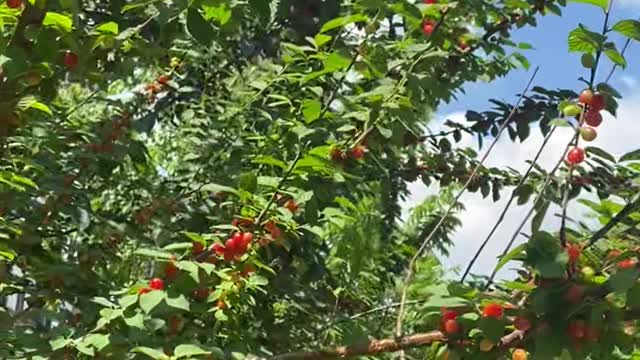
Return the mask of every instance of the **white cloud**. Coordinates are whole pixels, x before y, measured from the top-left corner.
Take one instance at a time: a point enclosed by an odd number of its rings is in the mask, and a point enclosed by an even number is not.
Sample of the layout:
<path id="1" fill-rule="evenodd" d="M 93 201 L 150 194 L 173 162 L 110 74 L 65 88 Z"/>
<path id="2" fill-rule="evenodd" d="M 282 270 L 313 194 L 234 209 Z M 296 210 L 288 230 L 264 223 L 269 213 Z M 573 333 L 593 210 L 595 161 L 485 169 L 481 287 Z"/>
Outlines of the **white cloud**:
<path id="1" fill-rule="evenodd" d="M 449 258 L 442 259 L 446 268 L 460 267 L 464 269 L 498 217 L 510 195 L 510 191 L 503 191 L 501 200 L 495 204 L 490 198 L 485 199 L 478 193 L 474 194 L 468 193 L 461 198 L 467 210 L 460 215 L 463 225 L 454 236 L 454 245 Z M 618 118 L 607 116 L 598 130 L 598 137 L 591 145 L 600 147 L 617 156 L 636 149 L 640 146 L 640 128 L 637 114 L 640 114 L 640 94 L 620 102 Z M 511 142 L 507 135 L 499 141 L 487 161 L 488 166 L 510 166 L 523 172 L 528 166 L 526 160 L 532 159 L 544 139 L 537 129 L 532 135 L 524 144 Z M 516 206 L 514 204 L 474 267 L 472 273 L 489 274 L 495 265 L 497 255 L 501 254 L 508 241 L 528 210 L 530 205 Z M 558 128 L 542 154 L 539 163 L 548 170 L 557 162 L 573 133 L 571 128 Z M 405 206 L 410 207 L 424 199 L 428 195 L 438 190 L 433 188 L 427 189 L 421 182 L 410 184 L 412 195 Z M 559 224 L 558 218 L 554 216 L 558 209 L 550 209 L 543 225 L 551 231 L 557 231 Z M 574 201 L 569 209 L 569 215 L 573 218 L 583 219 L 587 209 Z M 464 114 L 455 113 L 442 118 L 464 121 Z M 462 142 L 462 146 L 476 146 L 474 140 L 469 137 Z M 511 275 L 502 271 L 502 277 Z M 528 226 L 523 229 L 528 232 Z M 520 236 L 519 241 L 524 241 Z"/>

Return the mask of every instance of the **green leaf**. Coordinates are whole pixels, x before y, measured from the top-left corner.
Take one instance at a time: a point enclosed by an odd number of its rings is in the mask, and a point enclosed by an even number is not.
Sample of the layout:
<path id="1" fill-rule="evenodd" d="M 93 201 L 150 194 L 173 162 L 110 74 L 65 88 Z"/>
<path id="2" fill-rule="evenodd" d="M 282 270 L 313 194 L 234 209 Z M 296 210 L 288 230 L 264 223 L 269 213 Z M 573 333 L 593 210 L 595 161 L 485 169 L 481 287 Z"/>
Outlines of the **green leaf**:
<path id="1" fill-rule="evenodd" d="M 552 120 L 549 123 L 550 126 L 571 127 L 571 123 L 567 120 L 563 118 L 557 118 Z"/>
<path id="2" fill-rule="evenodd" d="M 480 319 L 478 322 L 478 326 L 483 332 L 484 336 L 490 340 L 494 343 L 499 343 L 500 339 L 504 335 L 505 325 L 503 321 L 490 317 Z"/>
<path id="3" fill-rule="evenodd" d="M 67 33 L 72 31 L 73 25 L 73 20 L 69 17 L 65 15 L 53 12 L 47 12 L 43 20 L 42 25 L 46 27 L 47 26 L 54 27 L 61 31 Z"/>
<path id="4" fill-rule="evenodd" d="M 180 294 L 179 293 L 178 297 L 173 298 L 169 297 L 168 296 L 165 300 L 168 306 L 175 308 L 180 309 L 187 311 L 190 311 L 190 304 L 188 300 L 184 295 Z"/>
<path id="5" fill-rule="evenodd" d="M 202 15 L 198 9 L 194 8 L 189 8 L 187 15 L 187 29 L 190 35 L 199 42 L 204 45 L 210 45 L 212 41 L 215 36 L 215 32 L 212 26 Z"/>
<path id="6" fill-rule="evenodd" d="M 324 24 L 320 30 L 320 33 L 326 32 L 336 28 L 343 27 L 347 25 L 352 23 L 359 22 L 368 21 L 368 16 L 361 14 L 355 14 L 349 16 L 339 17 L 331 20 Z"/>
<path id="7" fill-rule="evenodd" d="M 106 22 L 96 27 L 96 31 L 102 33 L 116 35 L 118 35 L 119 31 L 119 26 L 117 23 L 113 22 Z"/>
<path id="8" fill-rule="evenodd" d="M 569 51 L 574 52 L 593 53 L 597 51 L 602 45 L 607 38 L 602 35 L 595 32 L 589 31 L 584 25 L 580 24 L 579 27 L 572 31 L 569 36 Z"/>
<path id="9" fill-rule="evenodd" d="M 211 352 L 203 349 L 196 345 L 188 344 L 183 344 L 177 346 L 174 350 L 174 357 L 179 358 L 187 357 L 191 357 L 210 354 Z"/>
<path id="10" fill-rule="evenodd" d="M 593 5 L 599 7 L 603 10 L 606 11 L 608 6 L 608 1 L 610 0 L 568 0 L 571 2 L 587 4 Z"/>
<path id="11" fill-rule="evenodd" d="M 640 41 L 640 21 L 636 20 L 632 20 L 628 19 L 629 20 L 624 20 L 620 21 L 613 26 L 611 29 L 631 39 L 638 41 Z"/>
<path id="12" fill-rule="evenodd" d="M 322 105 L 319 100 L 311 99 L 304 99 L 302 106 L 302 112 L 306 123 L 309 124 L 319 119 L 322 109 Z"/>
<path id="13" fill-rule="evenodd" d="M 547 200 L 548 201 L 544 201 L 537 203 L 540 204 L 536 206 L 536 213 L 532 220 L 531 227 L 531 232 L 534 233 L 538 232 L 545 217 L 550 204 L 551 203 Z"/>
<path id="14" fill-rule="evenodd" d="M 190 261 L 180 261 L 176 264 L 179 269 L 186 271 L 187 272 L 188 272 L 192 279 L 197 283 L 199 283 L 200 279 L 199 278 L 199 269 L 198 265 L 194 262 Z"/>
<path id="15" fill-rule="evenodd" d="M 91 299 L 91 301 L 97 304 L 101 305 L 105 307 L 115 308 L 117 307 L 116 304 L 113 303 L 107 299 L 103 297 L 95 297 Z"/>
<path id="16" fill-rule="evenodd" d="M 133 295 L 128 295 L 121 298 L 120 298 L 118 302 L 121 308 L 126 310 L 129 307 L 134 304 L 138 301 L 138 295 L 132 294 Z"/>
<path id="17" fill-rule="evenodd" d="M 41 111 L 49 115 L 54 115 L 48 106 L 38 101 L 32 96 L 27 96 L 20 99 L 17 106 L 22 110 L 33 109 Z"/>
<path id="18" fill-rule="evenodd" d="M 513 249 L 509 252 L 500 258 L 500 259 L 493 272 L 497 272 L 501 269 L 509 262 L 513 260 L 517 260 L 524 251 L 526 247 L 526 244 L 521 244 Z"/>
<path id="19" fill-rule="evenodd" d="M 145 330 L 144 319 L 144 315 L 141 313 L 136 313 L 133 317 L 124 318 L 125 324 L 130 327 L 133 327 L 141 330 Z"/>
<path id="20" fill-rule="evenodd" d="M 618 293 L 625 292 L 633 287 L 636 282 L 640 276 L 640 271 L 637 269 L 626 269 L 618 271 L 610 277 L 607 283 L 608 287 L 614 292 Z"/>
<path id="21" fill-rule="evenodd" d="M 140 8 L 160 1 L 162 0 L 136 0 L 138 1 L 133 1 L 133 2 L 123 6 L 121 10 L 122 13 Z"/>
<path id="22" fill-rule="evenodd" d="M 236 195 L 240 195 L 239 194 L 238 190 L 234 189 L 234 188 L 222 185 L 211 183 L 203 186 L 202 186 L 200 190 L 205 192 L 218 193 L 218 192 L 225 193 L 231 193 Z"/>
<path id="23" fill-rule="evenodd" d="M 172 259 L 173 255 L 169 252 L 152 249 L 142 248 L 134 251 L 134 254 L 158 259 L 158 258 L 165 259 Z"/>
<path id="24" fill-rule="evenodd" d="M 607 56 L 614 64 L 618 65 L 623 68 L 626 68 L 627 64 L 627 62 L 624 57 L 617 49 L 614 43 L 606 43 L 604 47 L 604 52 Z"/>
<path id="25" fill-rule="evenodd" d="M 245 190 L 252 193 L 256 191 L 257 187 L 257 177 L 255 172 L 251 171 L 243 173 L 241 175 L 240 173 L 238 187 L 241 189 Z"/>
<path id="26" fill-rule="evenodd" d="M 640 149 L 638 149 L 633 151 L 632 151 L 623 155 L 619 160 L 619 162 L 630 161 L 635 161 L 640 160 Z"/>
<path id="27" fill-rule="evenodd" d="M 230 20 L 232 15 L 232 11 L 226 3 L 221 3 L 215 6 L 205 5 L 202 6 L 204 12 L 204 16 L 206 20 L 212 20 L 216 21 L 220 25 L 224 25 Z"/>
<path id="28" fill-rule="evenodd" d="M 131 350 L 131 352 L 144 354 L 154 359 L 165 360 L 169 360 L 169 357 L 161 350 L 145 347 L 136 347 Z"/>
<path id="29" fill-rule="evenodd" d="M 73 340 L 72 339 L 58 338 L 59 339 L 52 340 L 50 341 L 50 345 L 53 351 L 55 351 L 66 347 L 71 344 L 72 344 Z"/>
<path id="30" fill-rule="evenodd" d="M 615 163 L 616 161 L 615 157 L 604 150 L 600 148 L 592 146 L 590 146 L 585 148 L 586 152 L 597 156 L 607 160 L 611 162 Z"/>
<path id="31" fill-rule="evenodd" d="M 315 43 L 317 47 L 321 47 L 325 44 L 332 40 L 333 37 L 328 35 L 318 33 L 314 38 Z"/>
<path id="32" fill-rule="evenodd" d="M 331 72 L 344 69 L 348 67 L 352 60 L 342 55 L 338 52 L 332 52 L 328 57 L 324 59 L 323 63 L 325 72 Z"/>
<path id="33" fill-rule="evenodd" d="M 154 290 L 150 292 L 139 296 L 139 303 L 141 308 L 147 313 L 153 310 L 156 306 L 160 304 L 165 297 L 165 292 L 158 290 Z"/>

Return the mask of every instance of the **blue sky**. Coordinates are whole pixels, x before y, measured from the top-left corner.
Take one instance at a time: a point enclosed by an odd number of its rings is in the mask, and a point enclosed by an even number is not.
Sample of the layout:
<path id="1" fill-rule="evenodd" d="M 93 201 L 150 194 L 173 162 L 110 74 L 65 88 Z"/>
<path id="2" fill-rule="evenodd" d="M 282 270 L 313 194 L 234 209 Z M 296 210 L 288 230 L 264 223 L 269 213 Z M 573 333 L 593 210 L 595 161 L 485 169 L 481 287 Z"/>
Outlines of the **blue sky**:
<path id="1" fill-rule="evenodd" d="M 523 52 L 531 62 L 531 70 L 536 66 L 540 66 L 540 71 L 535 82 L 548 88 L 562 88 L 581 87 L 577 80 L 581 76 L 587 77 L 587 69 L 581 68 L 579 55 L 568 53 L 567 37 L 570 31 L 574 29 L 581 23 L 586 25 L 592 30 L 600 32 L 603 25 L 604 15 L 602 10 L 594 6 L 573 3 L 564 9 L 562 17 L 551 15 L 539 18 L 538 27 L 534 28 L 527 27 L 513 33 L 513 40 L 517 42 L 526 42 L 533 45 L 534 49 Z M 449 104 L 438 109 L 438 113 L 445 114 L 472 109 L 482 109 L 487 107 L 487 101 L 491 98 L 513 99 L 515 94 L 523 88 L 531 73 L 523 69 L 514 72 L 505 78 L 489 83 L 477 83 L 468 85 L 465 90 L 468 94 L 460 96 L 457 102 Z M 611 25 L 619 20 L 629 18 L 640 18 L 640 0 L 630 0 L 622 1 L 618 0 L 613 6 Z M 637 77 L 640 75 L 640 45 L 636 44 L 631 46 L 626 55 L 629 65 L 625 73 L 631 73 Z M 629 86 L 621 81 L 621 72 L 613 78 L 612 85 L 622 91 L 627 90 Z M 607 58 L 601 69 L 601 80 L 610 69 L 611 64 Z M 619 36 L 614 36 L 618 39 L 617 44 L 619 51 L 624 44 L 624 39 Z"/>
<path id="2" fill-rule="evenodd" d="M 464 112 L 468 109 L 482 111 L 490 108 L 489 99 L 494 98 L 513 102 L 528 80 L 535 66 L 541 66 L 534 84 L 548 88 L 571 88 L 579 92 L 585 85 L 577 80 L 580 76 L 587 77 L 589 71 L 581 66 L 579 55 L 568 53 L 567 39 L 569 32 L 582 23 L 596 31 L 601 31 L 604 18 L 602 10 L 592 6 L 580 4 L 570 4 L 564 11 L 563 17 L 547 16 L 539 19 L 539 26 L 516 31 L 513 35 L 514 41 L 531 43 L 535 48 L 524 53 L 531 62 L 531 69 L 514 71 L 505 78 L 489 83 L 476 83 L 465 86 L 466 94 L 460 94 L 457 101 L 440 107 L 436 112 L 431 128 L 436 131 L 445 118 L 464 123 Z M 598 129 L 598 138 L 592 145 L 600 147 L 618 156 L 640 147 L 640 55 L 640 44 L 634 43 L 626 54 L 628 65 L 627 70 L 617 70 L 610 83 L 626 97 L 620 102 L 618 118 L 606 115 L 603 123 Z M 463 224 L 453 237 L 454 245 L 450 257 L 441 259 L 445 267 L 450 270 L 450 277 L 456 278 L 455 268 L 465 267 L 497 218 L 511 192 L 505 191 L 501 200 L 497 204 L 476 194 L 465 194 L 461 199 L 467 209 L 459 215 Z M 535 130 L 525 144 L 513 143 L 507 137 L 500 140 L 487 161 L 487 166 L 511 166 L 522 171 L 527 167 L 526 160 L 531 159 L 542 142 L 542 136 Z M 496 257 L 500 253 L 529 208 L 530 203 L 512 208 L 473 269 L 474 273 L 489 274 L 497 262 Z M 550 141 L 541 157 L 540 164 L 548 169 L 556 162 L 573 134 L 570 128 L 559 128 Z M 640 18 L 640 0 L 615 0 L 611 25 L 622 18 Z M 418 181 L 409 185 L 412 195 L 405 205 L 406 210 L 438 191 L 435 187 L 427 188 Z M 569 213 L 570 217 L 588 221 L 588 210 L 574 201 L 570 204 Z M 552 215 L 559 209 L 550 209 L 542 227 L 550 231 L 557 231 L 560 222 Z M 600 68 L 598 80 L 602 81 L 612 67 L 607 58 Z M 468 137 L 463 139 L 461 146 L 477 147 L 475 139 Z M 500 273 L 500 277 L 507 278 L 513 275 L 508 268 Z M 617 45 L 619 49 L 623 46 L 625 39 L 617 37 Z"/>

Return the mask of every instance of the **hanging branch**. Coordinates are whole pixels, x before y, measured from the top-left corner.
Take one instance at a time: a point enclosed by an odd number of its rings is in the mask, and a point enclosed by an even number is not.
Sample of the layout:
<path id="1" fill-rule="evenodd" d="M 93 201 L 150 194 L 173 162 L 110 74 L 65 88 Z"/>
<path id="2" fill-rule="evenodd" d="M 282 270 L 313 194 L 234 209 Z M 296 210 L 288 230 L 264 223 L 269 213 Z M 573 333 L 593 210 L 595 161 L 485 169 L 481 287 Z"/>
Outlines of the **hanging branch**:
<path id="1" fill-rule="evenodd" d="M 574 140 L 579 136 L 580 132 L 579 128 L 577 128 L 575 134 L 568 143 L 563 152 L 562 156 L 551 171 L 547 175 L 543 184 L 533 205 L 528 212 L 525 217 L 514 232 L 509 242 L 500 256 L 500 258 L 504 257 L 510 250 L 521 231 L 535 210 L 539 202 L 543 199 L 545 190 L 550 184 L 554 174 L 559 169 L 565 158 Z M 493 281 L 497 273 L 497 269 L 494 269 L 487 282 L 484 288 L 488 288 Z"/>
<path id="2" fill-rule="evenodd" d="M 625 219 L 632 213 L 640 208 L 640 196 L 636 196 L 636 199 L 635 199 L 629 203 L 620 211 L 607 223 L 601 228 L 592 235 L 588 243 L 585 247 L 585 249 L 593 245 L 602 238 L 612 229 L 618 224 Z"/>
<path id="3" fill-rule="evenodd" d="M 569 184 L 573 175 L 574 167 L 571 166 L 565 183 L 563 186 L 563 190 L 562 213 L 560 230 L 559 235 L 561 244 L 564 248 L 566 245 L 566 222 L 570 188 Z M 595 80 L 603 49 L 600 47 L 597 52 L 594 65 L 591 70 L 591 74 L 588 88 L 593 89 Z M 608 31 L 608 27 L 610 15 L 614 0 L 611 0 L 605 13 L 605 17 L 603 27 L 601 33 L 604 37 Z M 578 130 L 583 124 L 586 111 L 586 105 L 581 112 L 580 120 L 578 126 Z M 579 144 L 580 136 L 575 136 L 572 146 L 577 147 Z M 614 67 L 613 72 L 615 69 L 615 65 Z"/>
<path id="4" fill-rule="evenodd" d="M 516 190 L 525 183 L 540 157 L 543 151 L 551 137 L 556 130 L 556 126 L 554 126 L 545 137 L 542 143 L 530 165 L 519 182 L 514 189 L 507 203 L 503 209 L 498 219 L 491 230 L 474 255 L 464 272 L 460 282 L 464 282 L 471 270 L 473 266 L 497 229 L 504 219 L 505 216 L 513 202 L 516 196 Z"/>
<path id="5" fill-rule="evenodd" d="M 341 346 L 331 349 L 323 350 L 294 352 L 273 356 L 266 359 L 270 360 L 320 360 L 338 358 L 344 358 L 360 356 L 368 356 L 385 353 L 401 351 L 407 349 L 430 345 L 437 342 L 447 342 L 445 334 L 440 331 L 432 331 L 425 333 L 419 333 L 399 338 L 391 339 L 372 340 L 366 343 L 355 345 L 345 346 Z M 503 349 L 516 346 L 524 336 L 526 334 L 520 330 L 516 330 L 511 333 L 502 337 L 498 346 Z"/>
<path id="6" fill-rule="evenodd" d="M 401 295 L 400 307 L 398 313 L 395 332 L 396 337 L 402 336 L 402 326 L 407 295 L 409 285 L 414 276 L 416 263 L 446 219 L 450 214 L 461 197 L 472 182 L 479 171 L 499 140 L 501 135 L 507 127 L 513 117 L 516 113 L 520 103 L 529 89 L 540 68 L 536 68 L 509 115 L 504 121 L 493 141 L 475 168 L 462 188 L 451 202 L 445 212 L 429 234 L 424 240 L 414 256 L 411 259 L 408 267 L 407 274 L 404 280 Z"/>

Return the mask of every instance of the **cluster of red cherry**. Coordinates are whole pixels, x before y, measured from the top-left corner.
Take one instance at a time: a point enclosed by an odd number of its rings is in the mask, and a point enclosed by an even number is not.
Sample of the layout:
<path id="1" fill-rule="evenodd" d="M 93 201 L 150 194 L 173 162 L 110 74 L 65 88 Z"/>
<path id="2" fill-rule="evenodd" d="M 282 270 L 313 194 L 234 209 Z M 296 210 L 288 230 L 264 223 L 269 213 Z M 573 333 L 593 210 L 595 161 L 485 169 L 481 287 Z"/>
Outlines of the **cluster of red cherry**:
<path id="1" fill-rule="evenodd" d="M 440 325 L 441 331 L 449 336 L 456 336 L 462 329 L 457 319 L 459 315 L 456 311 L 445 308 L 441 308 L 441 314 Z M 504 307 L 497 303 L 487 303 L 482 310 L 482 316 L 485 318 L 492 318 L 500 320 L 504 317 Z M 518 330 L 523 331 L 528 331 L 531 327 L 531 322 L 527 319 L 523 317 L 516 317 L 513 322 L 514 327 Z M 478 344 L 480 351 L 485 352 L 491 351 L 495 345 L 490 339 L 483 339 Z M 527 360 L 527 354 L 524 349 L 515 349 L 512 353 L 512 360 Z M 443 357 L 448 359 L 448 354 Z"/>
<path id="2" fill-rule="evenodd" d="M 583 140 L 589 142 L 595 140 L 597 136 L 596 128 L 602 123 L 602 117 L 601 113 L 606 107 L 606 101 L 605 96 L 599 93 L 595 93 L 590 89 L 586 89 L 581 92 L 578 100 L 579 104 L 566 106 L 563 111 L 566 116 L 577 117 L 580 128 L 580 134 Z M 567 162 L 572 166 L 578 165 L 585 160 L 585 150 L 579 147 L 574 147 L 567 155 Z"/>

